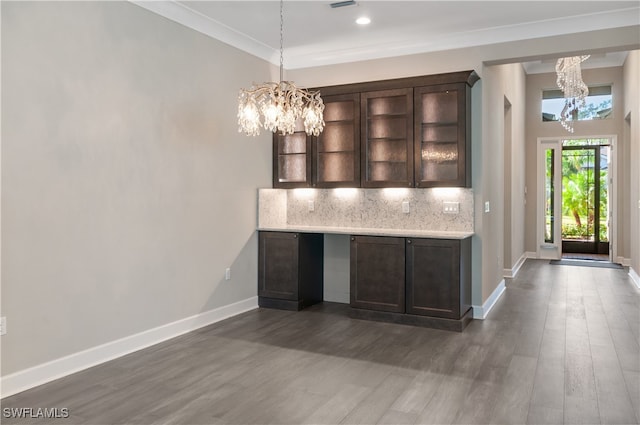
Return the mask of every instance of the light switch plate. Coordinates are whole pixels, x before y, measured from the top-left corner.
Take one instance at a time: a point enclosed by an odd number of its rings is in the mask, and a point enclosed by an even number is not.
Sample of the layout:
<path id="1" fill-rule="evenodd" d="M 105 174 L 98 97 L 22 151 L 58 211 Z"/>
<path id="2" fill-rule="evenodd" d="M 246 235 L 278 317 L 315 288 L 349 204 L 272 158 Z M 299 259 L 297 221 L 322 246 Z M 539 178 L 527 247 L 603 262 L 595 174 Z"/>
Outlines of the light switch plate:
<path id="1" fill-rule="evenodd" d="M 309 212 L 313 212 L 315 208 L 314 202 L 313 200 L 309 200 L 308 203 L 308 210 Z"/>
<path id="2" fill-rule="evenodd" d="M 444 201 L 443 204 L 443 212 L 449 214 L 458 214 L 459 212 L 459 202 L 454 202 Z"/>
<path id="3" fill-rule="evenodd" d="M 402 212 L 406 214 L 408 214 L 410 211 L 410 206 L 408 201 L 403 201 L 402 204 Z"/>

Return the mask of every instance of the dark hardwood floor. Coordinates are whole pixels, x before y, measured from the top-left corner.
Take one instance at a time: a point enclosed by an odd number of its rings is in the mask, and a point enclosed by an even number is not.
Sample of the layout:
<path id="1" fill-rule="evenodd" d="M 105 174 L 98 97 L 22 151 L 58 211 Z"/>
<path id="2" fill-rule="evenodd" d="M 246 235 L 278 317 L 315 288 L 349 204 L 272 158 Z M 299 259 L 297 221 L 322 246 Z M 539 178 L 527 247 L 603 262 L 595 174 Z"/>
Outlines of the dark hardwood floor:
<path id="1" fill-rule="evenodd" d="M 528 260 L 515 279 L 507 280 L 507 290 L 484 322 L 476 319 L 461 333 L 350 319 L 343 304 L 324 303 L 299 312 L 258 309 L 3 400 L 2 407 L 67 408 L 71 417 L 55 420 L 2 418 L 4 423 L 143 424 L 509 424 L 637 424 L 640 417 L 640 295 L 625 270 L 550 265 L 548 261 Z"/>

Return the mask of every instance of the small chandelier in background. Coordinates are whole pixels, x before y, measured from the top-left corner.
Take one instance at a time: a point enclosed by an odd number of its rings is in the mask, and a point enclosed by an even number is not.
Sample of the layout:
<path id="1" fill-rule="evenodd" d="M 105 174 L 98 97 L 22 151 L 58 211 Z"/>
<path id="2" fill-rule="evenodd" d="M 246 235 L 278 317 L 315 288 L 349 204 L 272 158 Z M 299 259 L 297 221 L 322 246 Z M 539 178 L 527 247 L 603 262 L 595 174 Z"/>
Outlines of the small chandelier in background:
<path id="1" fill-rule="evenodd" d="M 297 120 L 302 117 L 304 121 L 305 132 L 309 135 L 318 136 L 323 130 L 325 124 L 323 118 L 324 104 L 319 92 L 298 88 L 293 82 L 283 81 L 283 0 L 280 0 L 280 79 L 279 83 L 273 82 L 263 83 L 259 85 L 255 84 L 249 89 L 241 89 L 239 94 L 238 113 L 238 119 L 239 131 L 251 136 L 259 135 L 261 126 L 272 132 L 279 131 L 283 134 L 292 134 L 295 130 Z"/>
<path id="2" fill-rule="evenodd" d="M 563 91 L 565 101 L 565 105 L 561 113 L 560 120 L 561 125 L 570 133 L 574 133 L 573 121 L 577 120 L 579 108 L 583 108 L 587 105 L 585 100 L 589 92 L 588 88 L 582 79 L 580 64 L 591 56 L 589 55 L 567 57 L 558 59 L 556 64 L 557 82 L 558 87 Z"/>

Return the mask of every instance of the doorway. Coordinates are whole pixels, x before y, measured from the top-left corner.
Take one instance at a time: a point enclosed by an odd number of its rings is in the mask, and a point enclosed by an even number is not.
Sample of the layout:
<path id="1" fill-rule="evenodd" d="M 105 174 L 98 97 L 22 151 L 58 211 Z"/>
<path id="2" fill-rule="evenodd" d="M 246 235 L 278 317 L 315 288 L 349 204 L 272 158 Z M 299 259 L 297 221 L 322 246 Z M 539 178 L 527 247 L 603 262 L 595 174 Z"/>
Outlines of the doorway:
<path id="1" fill-rule="evenodd" d="M 538 245 L 537 258 L 559 259 L 564 257 L 581 259 L 610 260 L 615 257 L 615 246 L 612 242 L 615 238 L 615 217 L 613 208 L 615 196 L 614 149 L 615 137 L 599 137 L 597 138 L 551 139 L 538 139 L 538 146 Z"/>
<path id="2" fill-rule="evenodd" d="M 606 139 L 574 139 L 563 141 L 562 152 L 562 221 L 561 226 L 562 248 L 563 257 L 569 256 L 590 259 L 609 259 L 610 244 L 609 227 L 609 206 L 610 180 L 609 176 L 610 162 L 610 141 Z"/>

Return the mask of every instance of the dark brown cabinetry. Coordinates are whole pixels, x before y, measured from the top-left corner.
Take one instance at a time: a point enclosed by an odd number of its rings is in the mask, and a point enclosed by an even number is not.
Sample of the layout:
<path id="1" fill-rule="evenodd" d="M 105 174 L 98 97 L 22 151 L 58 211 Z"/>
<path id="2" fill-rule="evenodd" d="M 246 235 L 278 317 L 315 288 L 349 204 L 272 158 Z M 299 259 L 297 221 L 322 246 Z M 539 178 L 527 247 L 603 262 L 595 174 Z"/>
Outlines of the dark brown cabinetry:
<path id="1" fill-rule="evenodd" d="M 353 317 L 433 327 L 451 330 L 462 331 L 471 319 L 471 277 L 470 273 L 471 257 L 471 238 L 460 240 L 413 238 L 351 236 L 351 304 Z"/>
<path id="2" fill-rule="evenodd" d="M 352 236 L 350 248 L 350 298 L 352 307 L 401 313 L 405 311 L 405 255 L 404 238 L 384 237 Z"/>
<path id="3" fill-rule="evenodd" d="M 336 187 L 360 187 L 360 94 L 346 94 L 347 95 L 324 96 L 323 100 L 325 105 L 324 115 L 325 127 L 323 132 L 313 140 L 313 181 L 312 186 L 329 188 Z"/>
<path id="4" fill-rule="evenodd" d="M 470 239 L 456 240 L 434 239 L 418 239 L 406 238 L 406 312 L 412 314 L 454 319 L 458 319 L 471 308 L 470 249 Z"/>
<path id="5" fill-rule="evenodd" d="M 301 128 L 290 136 L 274 135 L 274 187 L 288 188 L 293 187 L 429 187 L 448 186 L 471 187 L 471 182 L 470 97 L 471 87 L 479 78 L 473 70 L 453 73 L 315 88 L 320 91 L 325 103 L 325 128 L 319 137 L 308 137 Z"/>
<path id="6" fill-rule="evenodd" d="M 289 188 L 310 187 L 312 183 L 311 179 L 312 175 L 311 150 L 311 138 L 307 136 L 304 127 L 302 120 L 298 120 L 294 134 L 286 135 L 278 133 L 274 133 L 273 138 L 273 188 Z"/>
<path id="7" fill-rule="evenodd" d="M 413 187 L 413 90 L 409 88 L 361 93 L 362 136 L 361 141 L 362 153 L 361 157 L 362 177 L 362 187 Z"/>
<path id="8" fill-rule="evenodd" d="M 284 188 L 315 187 L 321 188 L 360 187 L 360 94 L 324 96 L 325 109 L 324 113 L 325 129 L 318 137 L 306 136 L 302 120 L 298 121 L 296 130 L 292 135 L 273 134 L 273 188 Z"/>
<path id="9" fill-rule="evenodd" d="M 470 162 L 470 110 L 470 86 L 465 83 L 449 84 L 415 88 L 415 142 L 414 149 L 415 173 L 414 178 L 416 187 L 452 186 L 470 187 L 471 183 Z"/>
<path id="10" fill-rule="evenodd" d="M 323 301 L 323 234 L 278 232 L 268 232 L 260 231 L 259 237 L 258 286 L 259 306 L 264 307 L 277 308 L 291 310 L 299 310 L 304 307 Z"/>

